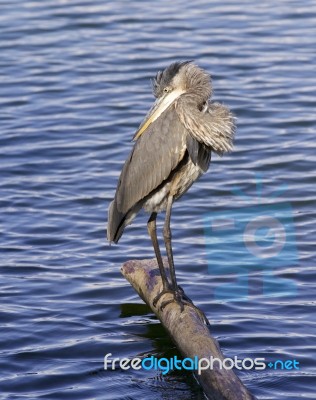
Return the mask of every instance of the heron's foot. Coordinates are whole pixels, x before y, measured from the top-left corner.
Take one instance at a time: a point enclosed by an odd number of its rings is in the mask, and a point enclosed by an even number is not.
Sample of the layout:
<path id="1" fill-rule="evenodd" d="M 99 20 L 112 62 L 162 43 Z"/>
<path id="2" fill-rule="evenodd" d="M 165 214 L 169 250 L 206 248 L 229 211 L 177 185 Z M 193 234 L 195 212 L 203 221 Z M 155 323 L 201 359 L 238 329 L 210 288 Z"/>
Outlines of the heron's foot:
<path id="1" fill-rule="evenodd" d="M 153 300 L 153 305 L 155 308 L 158 302 L 162 296 L 169 293 L 170 294 L 174 294 L 174 290 L 169 287 L 167 287 L 163 289 Z"/>
<path id="2" fill-rule="evenodd" d="M 157 304 L 157 303 L 163 295 L 168 293 L 173 295 L 173 298 L 162 302 L 160 306 L 160 310 L 163 310 L 167 305 L 173 303 L 171 302 L 175 302 L 179 304 L 181 312 L 183 312 L 184 308 L 185 304 L 186 305 L 195 309 L 195 310 L 199 315 L 202 320 L 206 325 L 210 325 L 210 324 L 204 312 L 194 305 L 191 299 L 185 294 L 183 289 L 182 289 L 179 285 L 177 290 L 169 289 L 163 289 L 162 292 L 157 295 L 153 301 L 153 304 L 155 308 Z"/>
<path id="3" fill-rule="evenodd" d="M 180 291 L 182 298 L 183 299 L 189 303 L 193 304 L 193 302 L 185 293 L 183 289 L 179 284 L 178 286 L 178 290 Z"/>
<path id="4" fill-rule="evenodd" d="M 198 308 L 198 307 L 194 305 L 192 300 L 187 296 L 181 286 L 178 285 L 178 288 L 182 295 L 182 298 L 188 303 L 185 303 L 189 306 L 190 306 L 196 310 L 205 324 L 209 326 L 210 326 L 209 320 L 208 319 L 203 311 Z"/>

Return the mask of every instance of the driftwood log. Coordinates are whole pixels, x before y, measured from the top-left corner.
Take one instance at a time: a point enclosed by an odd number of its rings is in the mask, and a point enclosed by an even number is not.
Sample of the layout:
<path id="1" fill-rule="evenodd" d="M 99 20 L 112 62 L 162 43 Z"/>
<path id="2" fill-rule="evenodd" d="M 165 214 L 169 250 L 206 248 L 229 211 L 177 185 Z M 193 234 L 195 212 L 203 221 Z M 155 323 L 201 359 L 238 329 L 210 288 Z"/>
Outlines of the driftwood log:
<path id="1" fill-rule="evenodd" d="M 153 260 L 134 260 L 126 262 L 121 269 L 122 274 L 131 284 L 143 300 L 152 310 L 168 332 L 183 356 L 183 357 L 193 359 L 196 357 L 200 360 L 204 358 L 208 359 L 213 358 L 217 358 L 221 360 L 225 358 L 216 339 L 211 336 L 209 327 L 205 323 L 198 311 L 186 304 L 182 313 L 179 306 L 176 302 L 169 303 L 162 311 L 159 306 L 162 302 L 172 298 L 172 294 L 167 294 L 163 295 L 157 304 L 157 307 L 153 307 L 153 300 L 158 293 L 162 290 L 162 284 L 156 260 Z M 202 387 L 207 398 L 211 400 L 252 400 L 256 399 L 248 390 L 237 376 L 232 369 L 220 369 L 218 363 L 214 362 L 212 369 L 208 368 L 204 369 L 199 374 L 194 370 L 194 375 Z M 207 367 L 207 360 L 205 364 Z"/>

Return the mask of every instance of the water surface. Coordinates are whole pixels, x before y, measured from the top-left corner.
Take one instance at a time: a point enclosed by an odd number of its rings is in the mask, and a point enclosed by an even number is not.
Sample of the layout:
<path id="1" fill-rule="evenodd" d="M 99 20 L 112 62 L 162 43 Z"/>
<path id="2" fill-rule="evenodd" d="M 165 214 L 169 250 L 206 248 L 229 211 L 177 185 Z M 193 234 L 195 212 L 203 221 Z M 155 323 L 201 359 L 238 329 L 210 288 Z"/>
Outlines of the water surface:
<path id="1" fill-rule="evenodd" d="M 213 333 L 219 341 L 226 356 L 296 359 L 300 362 L 300 370 L 241 371 L 238 376 L 259 399 L 315 399 L 315 320 L 314 315 L 315 249 L 315 69 L 316 5 L 312 0 L 275 2 L 231 1 L 160 2 L 55 0 L 37 1 L 10 0 L 0 2 L 0 145 L 1 149 L 0 180 L 1 272 L 0 397 L 4 399 L 203 399 L 203 394 L 189 373 L 172 372 L 164 376 L 158 371 L 103 371 L 103 358 L 108 352 L 118 357 L 156 356 L 169 358 L 178 353 L 161 325 L 120 274 L 119 268 L 127 259 L 152 258 L 153 252 L 145 225 L 148 217 L 142 213 L 126 231 L 118 246 L 109 247 L 105 240 L 106 213 L 123 163 L 132 146 L 131 138 L 153 100 L 149 80 L 172 61 L 193 59 L 212 74 L 215 99 L 229 106 L 237 117 L 236 150 L 221 159 L 215 155 L 210 169 L 174 207 L 172 219 L 176 268 L 180 283 L 211 320 Z M 283 205 L 291 206 L 292 230 L 287 239 L 291 246 L 267 278 L 263 270 L 247 268 L 238 274 L 244 278 L 228 302 L 220 297 L 222 285 L 231 283 L 233 276 L 224 267 L 236 261 L 236 253 L 222 252 L 222 256 L 210 245 L 204 231 L 206 218 L 260 205 Z M 287 278 L 293 285 L 281 296 L 277 286 L 264 294 L 262 282 L 280 282 Z M 238 297 L 238 289 L 249 288 L 248 298 Z M 294 247 L 297 251 L 296 263 L 284 262 L 293 255 Z M 287 190 L 273 196 L 285 184 Z M 218 273 L 218 266 L 223 266 L 223 274 Z"/>

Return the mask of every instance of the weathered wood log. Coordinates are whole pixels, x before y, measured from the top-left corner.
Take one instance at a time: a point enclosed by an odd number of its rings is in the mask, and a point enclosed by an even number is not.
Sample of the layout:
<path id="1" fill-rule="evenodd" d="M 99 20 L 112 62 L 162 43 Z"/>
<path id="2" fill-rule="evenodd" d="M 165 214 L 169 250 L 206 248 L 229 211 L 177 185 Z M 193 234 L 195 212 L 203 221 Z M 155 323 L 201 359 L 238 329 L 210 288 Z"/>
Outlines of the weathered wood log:
<path id="1" fill-rule="evenodd" d="M 183 356 L 191 359 L 200 360 L 203 369 L 198 373 L 200 371 L 193 371 L 196 378 L 202 387 L 207 398 L 211 400 L 252 400 L 256 399 L 248 390 L 237 376 L 232 369 L 220 368 L 220 363 L 213 359 L 224 360 L 224 356 L 216 339 L 211 336 L 209 326 L 207 326 L 199 313 L 195 308 L 185 305 L 183 312 L 176 302 L 169 303 L 162 311 L 159 306 L 162 302 L 172 298 L 171 294 L 164 294 L 154 308 L 153 304 L 153 300 L 158 293 L 162 290 L 162 284 L 156 260 L 153 260 L 132 260 L 127 262 L 122 266 L 121 271 L 123 275 L 131 284 L 140 296 L 154 312 L 164 327 L 168 332 Z M 208 363 L 211 358 L 214 361 L 211 369 Z M 169 267 L 164 260 L 167 271 Z"/>

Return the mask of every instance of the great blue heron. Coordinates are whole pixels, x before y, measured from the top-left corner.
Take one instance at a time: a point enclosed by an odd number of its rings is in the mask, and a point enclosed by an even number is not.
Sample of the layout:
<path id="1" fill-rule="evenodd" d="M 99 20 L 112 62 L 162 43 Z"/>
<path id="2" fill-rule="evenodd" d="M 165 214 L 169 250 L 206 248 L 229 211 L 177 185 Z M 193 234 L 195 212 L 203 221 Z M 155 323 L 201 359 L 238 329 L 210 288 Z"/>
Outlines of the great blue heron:
<path id="1" fill-rule="evenodd" d="M 151 214 L 147 225 L 149 234 L 152 241 L 164 288 L 154 299 L 154 307 L 164 293 L 173 293 L 173 299 L 161 303 L 161 309 L 172 301 L 177 301 L 183 311 L 183 304 L 192 304 L 177 283 L 175 272 L 171 239 L 170 221 L 172 204 L 185 193 L 194 182 L 208 169 L 212 151 L 220 155 L 232 149 L 234 133 L 234 119 L 228 108 L 218 103 L 211 102 L 212 88 L 210 75 L 190 61 L 173 63 L 163 71 L 158 72 L 153 82 L 153 91 L 156 101 L 134 136 L 135 144 L 123 167 L 118 183 L 114 200 L 110 204 L 108 215 L 107 237 L 110 242 L 118 242 L 126 226 L 131 223 L 142 207 Z M 156 213 L 166 210 L 163 234 L 170 271 L 171 284 L 169 281 L 163 263 L 156 232 Z"/>

